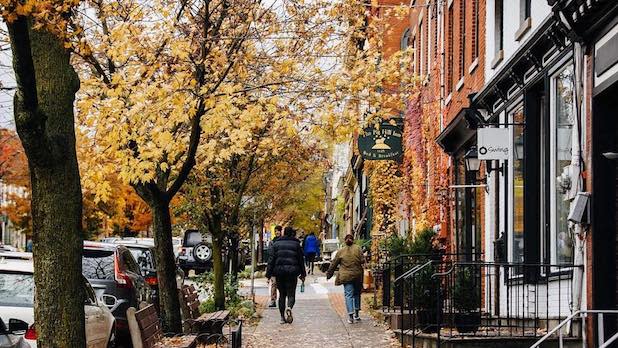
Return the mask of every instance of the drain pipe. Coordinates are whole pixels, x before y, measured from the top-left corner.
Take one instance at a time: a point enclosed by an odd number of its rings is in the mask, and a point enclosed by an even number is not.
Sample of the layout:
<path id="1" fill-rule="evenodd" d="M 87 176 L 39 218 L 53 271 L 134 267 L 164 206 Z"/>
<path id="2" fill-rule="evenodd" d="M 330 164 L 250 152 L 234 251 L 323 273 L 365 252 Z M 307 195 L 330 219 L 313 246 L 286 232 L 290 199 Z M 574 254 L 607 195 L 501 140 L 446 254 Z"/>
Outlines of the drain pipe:
<path id="1" fill-rule="evenodd" d="M 583 162 L 582 151 L 581 136 L 583 108 L 583 88 L 584 56 L 582 44 L 576 41 L 574 44 L 574 94 L 576 119 L 575 124 L 572 130 L 572 155 L 570 168 L 571 180 L 572 184 L 567 196 L 571 201 L 571 211 L 577 194 L 585 189 L 582 174 L 582 166 Z M 585 244 L 586 238 L 585 231 L 581 223 L 575 223 L 571 226 L 573 231 L 574 251 L 574 265 L 583 265 L 585 256 Z M 573 297 L 572 310 L 577 311 L 581 309 L 583 292 L 584 272 L 583 268 L 579 267 L 574 269 L 573 280 Z"/>

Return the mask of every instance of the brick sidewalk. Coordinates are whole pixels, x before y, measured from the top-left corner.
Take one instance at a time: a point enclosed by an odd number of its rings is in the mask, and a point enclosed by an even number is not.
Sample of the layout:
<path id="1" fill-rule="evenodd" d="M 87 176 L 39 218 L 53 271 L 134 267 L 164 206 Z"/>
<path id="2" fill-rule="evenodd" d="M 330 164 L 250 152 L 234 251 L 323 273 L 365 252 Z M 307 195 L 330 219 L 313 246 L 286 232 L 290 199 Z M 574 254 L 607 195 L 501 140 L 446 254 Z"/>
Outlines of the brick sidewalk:
<path id="1" fill-rule="evenodd" d="M 307 347 L 324 348 L 325 346 L 363 348 L 396 346 L 397 345 L 384 328 L 378 325 L 369 317 L 362 315 L 362 322 L 349 325 L 345 322 L 341 314 L 345 315 L 345 305 L 342 293 L 330 293 L 326 295 L 297 295 L 296 305 L 294 309 L 294 322 L 290 325 L 279 325 L 279 311 L 275 308 L 267 308 L 262 312 L 263 318 L 256 328 L 251 332 L 247 330 L 244 341 L 246 347 L 260 348 L 283 347 L 287 348 L 298 347 Z"/>

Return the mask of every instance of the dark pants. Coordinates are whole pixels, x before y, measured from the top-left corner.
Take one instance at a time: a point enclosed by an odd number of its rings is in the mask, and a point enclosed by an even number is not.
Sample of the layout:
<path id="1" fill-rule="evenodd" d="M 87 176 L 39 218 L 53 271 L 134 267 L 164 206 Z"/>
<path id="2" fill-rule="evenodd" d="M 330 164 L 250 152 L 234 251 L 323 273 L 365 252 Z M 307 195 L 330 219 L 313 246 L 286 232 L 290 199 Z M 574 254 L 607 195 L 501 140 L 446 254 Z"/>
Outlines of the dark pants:
<path id="1" fill-rule="evenodd" d="M 286 297 L 287 299 L 287 307 L 293 308 L 295 301 L 295 296 L 298 277 L 291 277 L 277 276 L 277 287 L 279 294 L 278 305 L 281 316 L 284 316 L 285 311 L 286 307 Z"/>
<path id="2" fill-rule="evenodd" d="M 313 273 L 314 269 L 314 264 L 316 256 L 316 253 L 307 253 L 305 259 L 306 267 L 309 268 L 310 273 L 314 274 Z"/>

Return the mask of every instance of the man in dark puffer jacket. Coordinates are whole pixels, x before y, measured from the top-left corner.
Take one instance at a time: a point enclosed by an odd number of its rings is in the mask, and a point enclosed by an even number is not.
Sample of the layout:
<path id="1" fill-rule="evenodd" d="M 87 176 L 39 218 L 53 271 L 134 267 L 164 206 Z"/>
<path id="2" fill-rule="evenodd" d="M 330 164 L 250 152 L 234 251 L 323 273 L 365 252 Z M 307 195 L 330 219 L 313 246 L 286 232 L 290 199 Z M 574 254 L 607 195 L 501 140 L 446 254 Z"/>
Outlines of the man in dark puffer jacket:
<path id="1" fill-rule="evenodd" d="M 304 265 L 304 257 L 302 248 L 299 241 L 295 236 L 295 230 L 289 226 L 284 228 L 284 235 L 273 243 L 268 263 L 266 276 L 269 280 L 274 275 L 277 280 L 277 288 L 279 291 L 279 296 L 278 305 L 281 316 L 281 324 L 292 323 L 293 318 L 291 309 L 294 307 L 297 282 L 298 277 L 304 282 L 306 275 L 306 271 Z M 287 299 L 287 308 L 286 305 L 286 297 Z"/>

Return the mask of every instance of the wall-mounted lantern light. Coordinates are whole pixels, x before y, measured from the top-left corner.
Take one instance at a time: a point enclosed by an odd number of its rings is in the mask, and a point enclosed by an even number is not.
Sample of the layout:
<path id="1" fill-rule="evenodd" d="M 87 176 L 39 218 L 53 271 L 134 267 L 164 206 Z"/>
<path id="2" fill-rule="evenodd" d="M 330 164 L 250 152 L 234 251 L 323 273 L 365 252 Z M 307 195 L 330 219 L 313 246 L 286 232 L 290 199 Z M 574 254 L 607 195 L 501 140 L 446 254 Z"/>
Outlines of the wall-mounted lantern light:
<path id="1" fill-rule="evenodd" d="M 464 156 L 466 170 L 470 172 L 476 172 L 480 170 L 481 162 L 481 161 L 478 157 L 477 148 L 474 146 L 468 150 Z"/>

